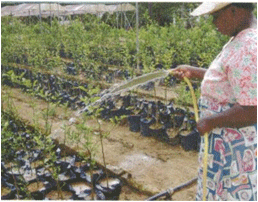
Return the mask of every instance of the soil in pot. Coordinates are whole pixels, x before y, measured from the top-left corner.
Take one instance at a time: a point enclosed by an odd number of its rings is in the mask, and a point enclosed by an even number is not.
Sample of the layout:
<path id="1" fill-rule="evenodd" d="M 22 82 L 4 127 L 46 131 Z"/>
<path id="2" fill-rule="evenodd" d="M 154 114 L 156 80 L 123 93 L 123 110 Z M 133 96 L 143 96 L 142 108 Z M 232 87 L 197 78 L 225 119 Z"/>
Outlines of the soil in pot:
<path id="1" fill-rule="evenodd" d="M 8 190 L 6 189 L 10 189 L 5 187 L 4 188 L 3 190 L 1 186 L 1 200 L 11 200 L 16 198 L 17 191 L 15 190 L 17 189 L 12 189 Z"/>
<path id="2" fill-rule="evenodd" d="M 39 181 L 38 182 L 34 182 L 29 184 L 27 187 L 28 191 L 32 193 L 33 192 L 35 192 L 44 188 L 45 188 L 45 186 L 43 182 Z"/>
<path id="3" fill-rule="evenodd" d="M 62 191 L 53 190 L 51 191 L 47 194 L 46 193 L 46 198 L 50 200 L 68 200 L 72 199 L 73 193 L 70 191 L 66 191 L 60 190 Z"/>
<path id="4" fill-rule="evenodd" d="M 1 186 L 1 196 L 6 196 L 4 195 L 10 194 L 11 190 L 11 189 L 7 187 Z"/>

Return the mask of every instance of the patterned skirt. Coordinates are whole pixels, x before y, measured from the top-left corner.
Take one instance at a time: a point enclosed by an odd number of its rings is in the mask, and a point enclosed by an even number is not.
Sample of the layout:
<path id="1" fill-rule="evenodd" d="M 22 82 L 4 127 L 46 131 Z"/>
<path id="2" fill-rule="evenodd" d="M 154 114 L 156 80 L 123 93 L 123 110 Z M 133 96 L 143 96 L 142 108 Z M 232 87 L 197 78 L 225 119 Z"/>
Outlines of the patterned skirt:
<path id="1" fill-rule="evenodd" d="M 221 201 L 231 200 L 257 201 L 257 123 L 256 125 L 240 128 L 217 128 L 210 132 L 209 137 L 208 163 L 207 184 L 206 183 L 207 192 L 206 199 L 212 201 L 223 200 Z M 202 98 L 199 101 L 199 107 L 201 112 L 200 117 L 208 116 L 215 113 L 219 113 L 233 106 L 231 105 L 220 105 Z M 204 138 L 202 136 L 201 143 L 198 162 L 199 160 L 198 178 L 197 193 L 196 200 L 202 200 L 203 186 L 202 187 L 203 168 Z"/>

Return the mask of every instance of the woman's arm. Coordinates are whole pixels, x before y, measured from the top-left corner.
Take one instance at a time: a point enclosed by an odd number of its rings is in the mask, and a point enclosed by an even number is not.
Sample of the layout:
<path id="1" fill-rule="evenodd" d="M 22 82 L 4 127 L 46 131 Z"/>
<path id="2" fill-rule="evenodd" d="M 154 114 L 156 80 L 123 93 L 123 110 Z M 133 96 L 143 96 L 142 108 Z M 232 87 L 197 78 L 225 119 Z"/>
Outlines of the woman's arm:
<path id="1" fill-rule="evenodd" d="M 171 70 L 172 75 L 173 75 L 178 78 L 183 79 L 183 77 L 187 77 L 187 78 L 191 79 L 195 78 L 200 79 L 202 80 L 206 71 L 206 69 L 198 67 L 196 67 L 188 65 L 181 65 L 177 66 L 177 68 Z"/>
<path id="2" fill-rule="evenodd" d="M 201 119 L 197 124 L 197 128 L 201 136 L 207 132 L 209 132 L 213 129 L 217 127 L 221 128 L 222 127 L 226 127 L 239 128 L 249 126 L 254 124 L 257 123 L 257 106 L 242 106 L 237 103 L 231 108 L 223 112 Z"/>

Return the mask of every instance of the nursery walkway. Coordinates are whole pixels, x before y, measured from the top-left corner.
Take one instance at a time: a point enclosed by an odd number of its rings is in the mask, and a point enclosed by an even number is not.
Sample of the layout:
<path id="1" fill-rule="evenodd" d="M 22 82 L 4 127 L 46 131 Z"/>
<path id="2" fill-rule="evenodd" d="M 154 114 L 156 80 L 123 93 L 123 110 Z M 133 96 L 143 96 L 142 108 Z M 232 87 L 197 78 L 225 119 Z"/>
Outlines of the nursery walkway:
<path id="1" fill-rule="evenodd" d="M 113 125 L 109 122 L 101 121 L 101 131 L 106 132 L 111 132 L 103 139 L 105 159 L 108 168 L 117 172 L 124 170 L 127 180 L 142 190 L 154 194 L 179 185 L 197 176 L 197 171 L 198 163 L 197 159 L 198 153 L 192 151 L 188 152 L 184 151 L 180 146 L 172 146 L 151 137 L 143 137 L 138 133 L 130 132 L 128 125 Z M 82 133 L 78 142 L 72 142 L 62 129 L 62 125 L 70 126 L 72 130 L 76 131 L 73 121 L 79 123 L 83 122 L 94 129 L 91 146 L 95 148 L 93 153 L 96 160 L 103 165 L 103 161 L 101 149 L 100 138 L 97 132 L 99 126 L 96 120 L 86 120 L 82 116 L 76 117 L 75 112 L 68 109 L 66 113 L 64 109 L 60 107 L 53 107 L 51 119 L 52 125 L 51 136 L 62 144 L 64 141 L 67 146 L 77 151 L 88 152 L 82 145 L 86 139 Z M 21 92 L 19 89 L 14 89 L 2 86 L 2 104 L 5 110 L 7 107 L 6 95 L 8 91 L 13 104 L 16 108 L 19 116 L 33 125 L 33 118 L 37 117 L 37 121 L 43 130 L 45 123 L 42 114 L 43 110 L 47 108 L 47 103 L 43 101 Z M 188 201 L 195 200 L 196 184 L 178 192 L 174 193 L 172 199 L 179 201 Z M 133 193 L 129 190 L 123 190 L 120 200 L 143 200 L 149 197 L 146 195 L 141 195 Z M 72 117 L 75 119 L 70 119 Z"/>

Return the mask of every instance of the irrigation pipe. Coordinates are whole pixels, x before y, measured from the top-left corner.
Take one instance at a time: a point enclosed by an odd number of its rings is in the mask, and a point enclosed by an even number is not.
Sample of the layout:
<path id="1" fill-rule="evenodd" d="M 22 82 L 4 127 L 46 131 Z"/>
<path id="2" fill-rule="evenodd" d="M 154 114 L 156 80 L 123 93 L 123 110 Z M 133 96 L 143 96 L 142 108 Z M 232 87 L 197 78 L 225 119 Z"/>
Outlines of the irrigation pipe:
<path id="1" fill-rule="evenodd" d="M 171 196 L 174 192 L 178 191 L 187 186 L 191 184 L 197 180 L 197 177 L 194 178 L 189 181 L 178 186 L 174 188 L 167 189 L 167 190 L 153 196 L 145 200 L 149 201 L 152 201 L 164 196 Z"/>

